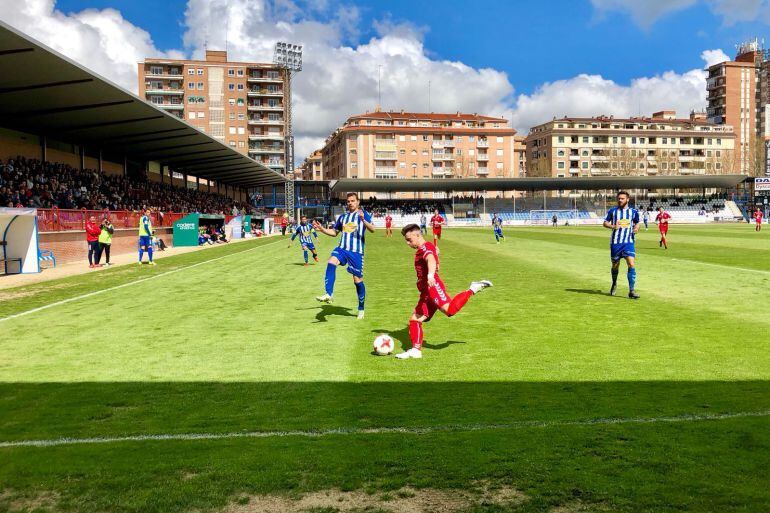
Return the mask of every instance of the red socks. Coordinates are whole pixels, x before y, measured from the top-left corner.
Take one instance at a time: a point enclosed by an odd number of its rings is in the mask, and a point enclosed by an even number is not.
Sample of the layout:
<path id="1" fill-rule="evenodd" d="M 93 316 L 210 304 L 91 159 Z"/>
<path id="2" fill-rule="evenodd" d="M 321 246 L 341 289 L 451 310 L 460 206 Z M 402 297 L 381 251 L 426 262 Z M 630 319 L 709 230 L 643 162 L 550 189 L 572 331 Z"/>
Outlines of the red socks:
<path id="1" fill-rule="evenodd" d="M 424 333 L 423 328 L 421 322 L 417 321 L 410 320 L 409 325 L 409 333 L 413 348 L 420 350 L 422 348 L 424 337 Z"/>
<path id="2" fill-rule="evenodd" d="M 461 310 L 473 294 L 474 293 L 470 289 L 459 293 L 452 299 L 448 308 L 447 315 L 449 317 L 453 316 Z"/>

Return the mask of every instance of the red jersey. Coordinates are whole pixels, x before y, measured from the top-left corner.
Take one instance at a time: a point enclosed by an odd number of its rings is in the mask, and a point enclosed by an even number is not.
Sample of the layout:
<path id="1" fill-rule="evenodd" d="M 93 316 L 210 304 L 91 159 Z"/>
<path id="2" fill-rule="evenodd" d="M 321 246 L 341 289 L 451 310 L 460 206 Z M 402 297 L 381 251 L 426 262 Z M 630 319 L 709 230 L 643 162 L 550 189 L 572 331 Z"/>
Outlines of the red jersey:
<path id="1" fill-rule="evenodd" d="M 101 233 L 101 228 L 99 224 L 93 223 L 87 220 L 85 227 L 87 242 L 97 242 Z"/>
<path id="2" fill-rule="evenodd" d="M 427 255 L 433 255 L 436 262 L 436 276 L 439 268 L 439 259 L 436 247 L 431 242 L 426 242 L 425 244 L 419 247 L 416 251 L 414 263 L 417 277 L 417 286 L 419 290 L 427 289 L 427 282 L 428 268 Z"/>
<path id="3" fill-rule="evenodd" d="M 430 219 L 431 225 L 432 223 L 433 228 L 441 228 L 441 227 L 444 222 L 444 218 L 439 214 L 440 215 L 435 215 Z"/>
<path id="4" fill-rule="evenodd" d="M 761 210 L 757 210 L 754 214 L 754 217 L 757 223 L 762 223 L 763 213 Z"/>
<path id="5" fill-rule="evenodd" d="M 388 216 L 385 217 L 385 223 L 386 227 L 391 227 L 392 223 L 392 217 L 388 215 Z"/>
<path id="6" fill-rule="evenodd" d="M 667 225 L 669 221 L 671 218 L 670 214 L 664 211 L 665 212 L 659 213 L 657 214 L 656 218 L 656 222 L 658 222 L 663 225 Z"/>

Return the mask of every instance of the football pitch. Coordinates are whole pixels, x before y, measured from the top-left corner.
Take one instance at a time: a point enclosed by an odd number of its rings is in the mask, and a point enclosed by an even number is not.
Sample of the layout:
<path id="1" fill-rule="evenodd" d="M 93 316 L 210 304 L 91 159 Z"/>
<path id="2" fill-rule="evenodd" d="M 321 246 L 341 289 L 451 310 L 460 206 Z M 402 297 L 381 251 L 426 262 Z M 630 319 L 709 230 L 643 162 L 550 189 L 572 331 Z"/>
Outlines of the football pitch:
<path id="1" fill-rule="evenodd" d="M 356 293 L 348 273 L 338 269 L 334 305 L 320 305 L 313 298 L 323 292 L 324 263 L 336 240 L 320 235 L 319 264 L 304 268 L 299 245 L 280 238 L 257 240 L 161 259 L 156 267 L 127 266 L 0 292 L 0 511 L 239 512 L 491 512 L 720 511 L 759 512 L 770 505 L 770 232 L 754 233 L 753 226 L 745 225 L 671 226 L 668 250 L 659 249 L 654 226 L 637 238 L 638 301 L 626 299 L 625 263 L 621 267 L 618 297 L 609 297 L 609 232 L 598 227 L 506 228 L 507 241 L 496 246 L 491 229 L 446 229 L 440 247 L 441 275 L 452 295 L 481 278 L 494 282 L 451 320 L 439 313 L 425 327 L 424 359 L 403 361 L 372 355 L 372 339 L 381 332 L 394 336 L 398 351 L 410 346 L 406 323 L 417 299 L 412 252 L 398 235 L 385 240 L 383 230 L 368 235 L 365 275 L 368 296 L 365 320 L 356 320 Z"/>

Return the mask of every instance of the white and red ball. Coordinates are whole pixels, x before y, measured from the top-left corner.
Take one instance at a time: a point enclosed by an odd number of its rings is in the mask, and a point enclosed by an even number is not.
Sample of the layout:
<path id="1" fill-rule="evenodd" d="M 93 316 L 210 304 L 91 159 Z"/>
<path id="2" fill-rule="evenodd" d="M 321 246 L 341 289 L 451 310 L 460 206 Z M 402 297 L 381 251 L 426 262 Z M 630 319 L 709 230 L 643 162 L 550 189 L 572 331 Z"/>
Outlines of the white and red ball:
<path id="1" fill-rule="evenodd" d="M 374 340 L 373 344 L 374 352 L 379 355 L 389 355 L 394 351 L 395 347 L 395 341 L 390 335 L 386 334 L 379 334 Z"/>

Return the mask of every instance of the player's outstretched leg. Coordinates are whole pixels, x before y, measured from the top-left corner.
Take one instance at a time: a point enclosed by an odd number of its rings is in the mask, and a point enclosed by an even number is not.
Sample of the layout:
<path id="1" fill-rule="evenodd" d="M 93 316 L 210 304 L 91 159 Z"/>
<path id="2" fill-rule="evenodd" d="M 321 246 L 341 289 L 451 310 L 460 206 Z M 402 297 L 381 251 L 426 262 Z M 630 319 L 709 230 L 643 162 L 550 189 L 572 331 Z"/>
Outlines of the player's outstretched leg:
<path id="1" fill-rule="evenodd" d="M 617 262 L 613 262 L 612 266 L 611 271 L 612 282 L 610 290 L 610 296 L 614 296 L 616 291 L 617 285 L 617 280 L 619 272 L 619 261 Z"/>
<path id="2" fill-rule="evenodd" d="M 628 297 L 631 299 L 639 299 L 640 297 L 635 291 L 636 275 L 635 262 L 629 259 L 628 264 L 627 277 L 629 286 L 629 290 Z"/>
<path id="3" fill-rule="evenodd" d="M 316 298 L 319 302 L 331 303 L 333 300 L 333 294 L 336 277 L 336 269 L 340 262 L 336 257 L 332 257 L 328 260 L 325 274 L 325 278 L 324 282 L 325 286 L 325 294 Z"/>
<path id="4" fill-rule="evenodd" d="M 313 258 L 316 263 L 319 261 L 317 252 L 314 248 L 312 251 Z"/>
<path id="5" fill-rule="evenodd" d="M 416 359 L 422 358 L 421 348 L 424 340 L 423 321 L 426 317 L 417 317 L 414 313 L 409 322 L 409 331 L 410 339 L 412 343 L 412 347 L 408 350 L 402 353 L 396 355 L 396 358 L 403 359 L 415 358 Z"/>
<path id="6" fill-rule="evenodd" d="M 354 277 L 354 282 L 358 298 L 358 312 L 357 319 L 364 319 L 364 311 L 366 292 L 365 284 L 361 278 Z"/>
<path id="7" fill-rule="evenodd" d="M 304 262 L 305 266 L 309 265 L 308 264 L 308 252 L 307 250 L 303 250 Z"/>
<path id="8" fill-rule="evenodd" d="M 454 296 L 448 304 L 440 309 L 449 317 L 456 315 L 465 305 L 472 296 L 484 289 L 493 286 L 492 282 L 487 280 L 479 280 L 471 283 L 469 289 L 461 292 Z"/>

